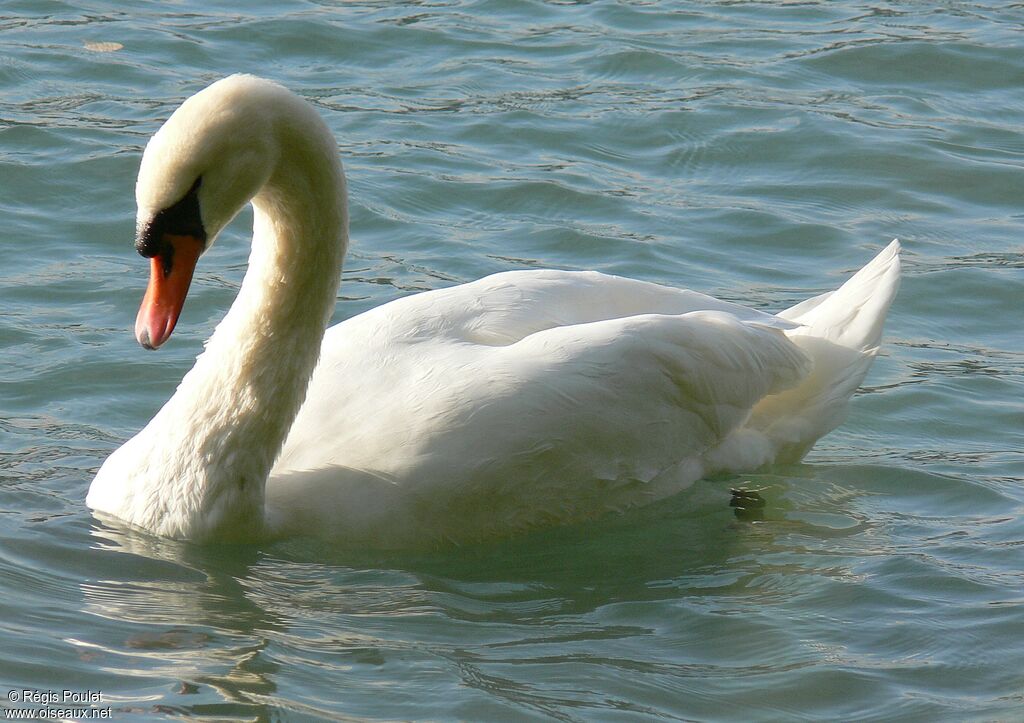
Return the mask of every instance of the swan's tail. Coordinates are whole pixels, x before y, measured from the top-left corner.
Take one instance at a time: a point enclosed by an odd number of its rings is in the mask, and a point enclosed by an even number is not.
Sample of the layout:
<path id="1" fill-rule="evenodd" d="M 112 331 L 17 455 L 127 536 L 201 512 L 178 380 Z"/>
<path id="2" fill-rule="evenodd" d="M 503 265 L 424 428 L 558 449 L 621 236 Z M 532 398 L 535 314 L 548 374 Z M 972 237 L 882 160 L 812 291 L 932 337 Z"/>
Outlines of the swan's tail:
<path id="1" fill-rule="evenodd" d="M 817 439 L 838 426 L 845 417 L 849 399 L 861 384 L 878 350 L 885 318 L 899 285 L 900 271 L 900 243 L 895 240 L 837 290 L 807 300 L 781 312 L 777 316 L 802 325 L 786 333 L 813 361 L 813 371 L 796 388 L 766 398 L 755 407 L 747 427 L 759 431 L 767 436 L 775 450 L 775 462 L 796 462 L 803 457 Z"/>

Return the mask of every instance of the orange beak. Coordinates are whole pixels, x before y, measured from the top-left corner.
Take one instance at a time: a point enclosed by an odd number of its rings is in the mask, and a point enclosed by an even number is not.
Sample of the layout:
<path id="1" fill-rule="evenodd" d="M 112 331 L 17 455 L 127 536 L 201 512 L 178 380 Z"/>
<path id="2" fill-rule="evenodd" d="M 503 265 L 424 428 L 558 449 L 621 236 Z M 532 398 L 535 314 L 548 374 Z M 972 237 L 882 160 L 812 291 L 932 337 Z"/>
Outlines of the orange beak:
<path id="1" fill-rule="evenodd" d="M 147 349 L 157 349 L 170 337 L 183 307 L 198 259 L 206 245 L 194 236 L 165 234 L 163 238 L 163 250 L 151 259 L 151 273 L 148 287 L 136 318 L 135 335 L 140 344 Z"/>

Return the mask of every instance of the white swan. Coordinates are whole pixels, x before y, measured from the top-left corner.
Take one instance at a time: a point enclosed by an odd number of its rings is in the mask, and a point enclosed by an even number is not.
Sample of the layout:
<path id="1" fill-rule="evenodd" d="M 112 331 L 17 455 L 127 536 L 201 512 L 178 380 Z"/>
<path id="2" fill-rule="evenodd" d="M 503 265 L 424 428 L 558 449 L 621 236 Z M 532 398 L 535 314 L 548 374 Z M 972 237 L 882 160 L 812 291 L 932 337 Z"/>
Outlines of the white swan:
<path id="1" fill-rule="evenodd" d="M 347 237 L 346 184 L 332 135 L 312 107 L 276 84 L 249 76 L 231 76 L 189 98 L 146 146 L 137 184 L 139 251 L 152 259 L 151 279 L 135 328 L 141 344 L 154 349 L 167 339 L 177 321 L 198 256 L 250 199 L 256 211 L 250 264 L 237 299 L 170 400 L 146 427 L 105 460 L 86 498 L 89 507 L 164 536 L 201 540 L 235 540 L 307 534 L 368 546 L 402 546 L 442 540 L 467 541 L 552 523 L 575 521 L 670 496 L 710 472 L 749 470 L 770 462 L 797 460 L 841 419 L 877 350 L 884 318 L 899 282 L 899 244 L 894 242 L 836 292 L 814 298 L 774 316 L 692 292 L 593 272 L 515 271 L 394 301 L 323 331 L 333 311 Z"/>

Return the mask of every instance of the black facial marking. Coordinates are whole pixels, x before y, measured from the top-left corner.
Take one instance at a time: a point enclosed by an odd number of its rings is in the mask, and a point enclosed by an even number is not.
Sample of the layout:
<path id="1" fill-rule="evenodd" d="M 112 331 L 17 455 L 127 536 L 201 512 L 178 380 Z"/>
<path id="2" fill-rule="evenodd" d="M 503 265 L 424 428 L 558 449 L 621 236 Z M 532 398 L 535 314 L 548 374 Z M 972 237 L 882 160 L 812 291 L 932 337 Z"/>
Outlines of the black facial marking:
<path id="1" fill-rule="evenodd" d="M 173 267 L 173 260 L 175 251 L 175 247 L 171 244 L 165 244 L 164 248 L 160 253 L 160 259 L 161 261 L 163 274 L 165 278 L 170 274 Z"/>
<path id="2" fill-rule="evenodd" d="M 202 222 L 198 199 L 198 192 L 202 179 L 200 175 L 185 196 L 173 205 L 160 211 L 146 224 L 138 230 L 135 246 L 139 254 L 147 258 L 161 256 L 165 275 L 170 273 L 173 257 L 173 247 L 163 239 L 165 235 L 190 236 L 199 240 L 205 245 L 207 238 L 206 231 Z"/>

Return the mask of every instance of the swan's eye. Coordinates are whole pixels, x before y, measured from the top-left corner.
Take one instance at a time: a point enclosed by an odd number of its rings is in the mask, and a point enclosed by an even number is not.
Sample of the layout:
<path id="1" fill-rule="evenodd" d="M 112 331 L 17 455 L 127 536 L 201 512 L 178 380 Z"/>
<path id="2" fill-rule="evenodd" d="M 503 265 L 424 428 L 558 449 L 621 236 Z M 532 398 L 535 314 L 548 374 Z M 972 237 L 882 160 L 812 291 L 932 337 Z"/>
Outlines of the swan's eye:
<path id="1" fill-rule="evenodd" d="M 140 255 L 149 258 L 164 254 L 169 244 L 166 237 L 171 236 L 187 236 L 199 241 L 202 246 L 206 245 L 207 235 L 202 221 L 198 197 L 198 191 L 202 181 L 200 175 L 185 195 L 173 205 L 161 210 L 138 230 L 135 246 Z"/>

